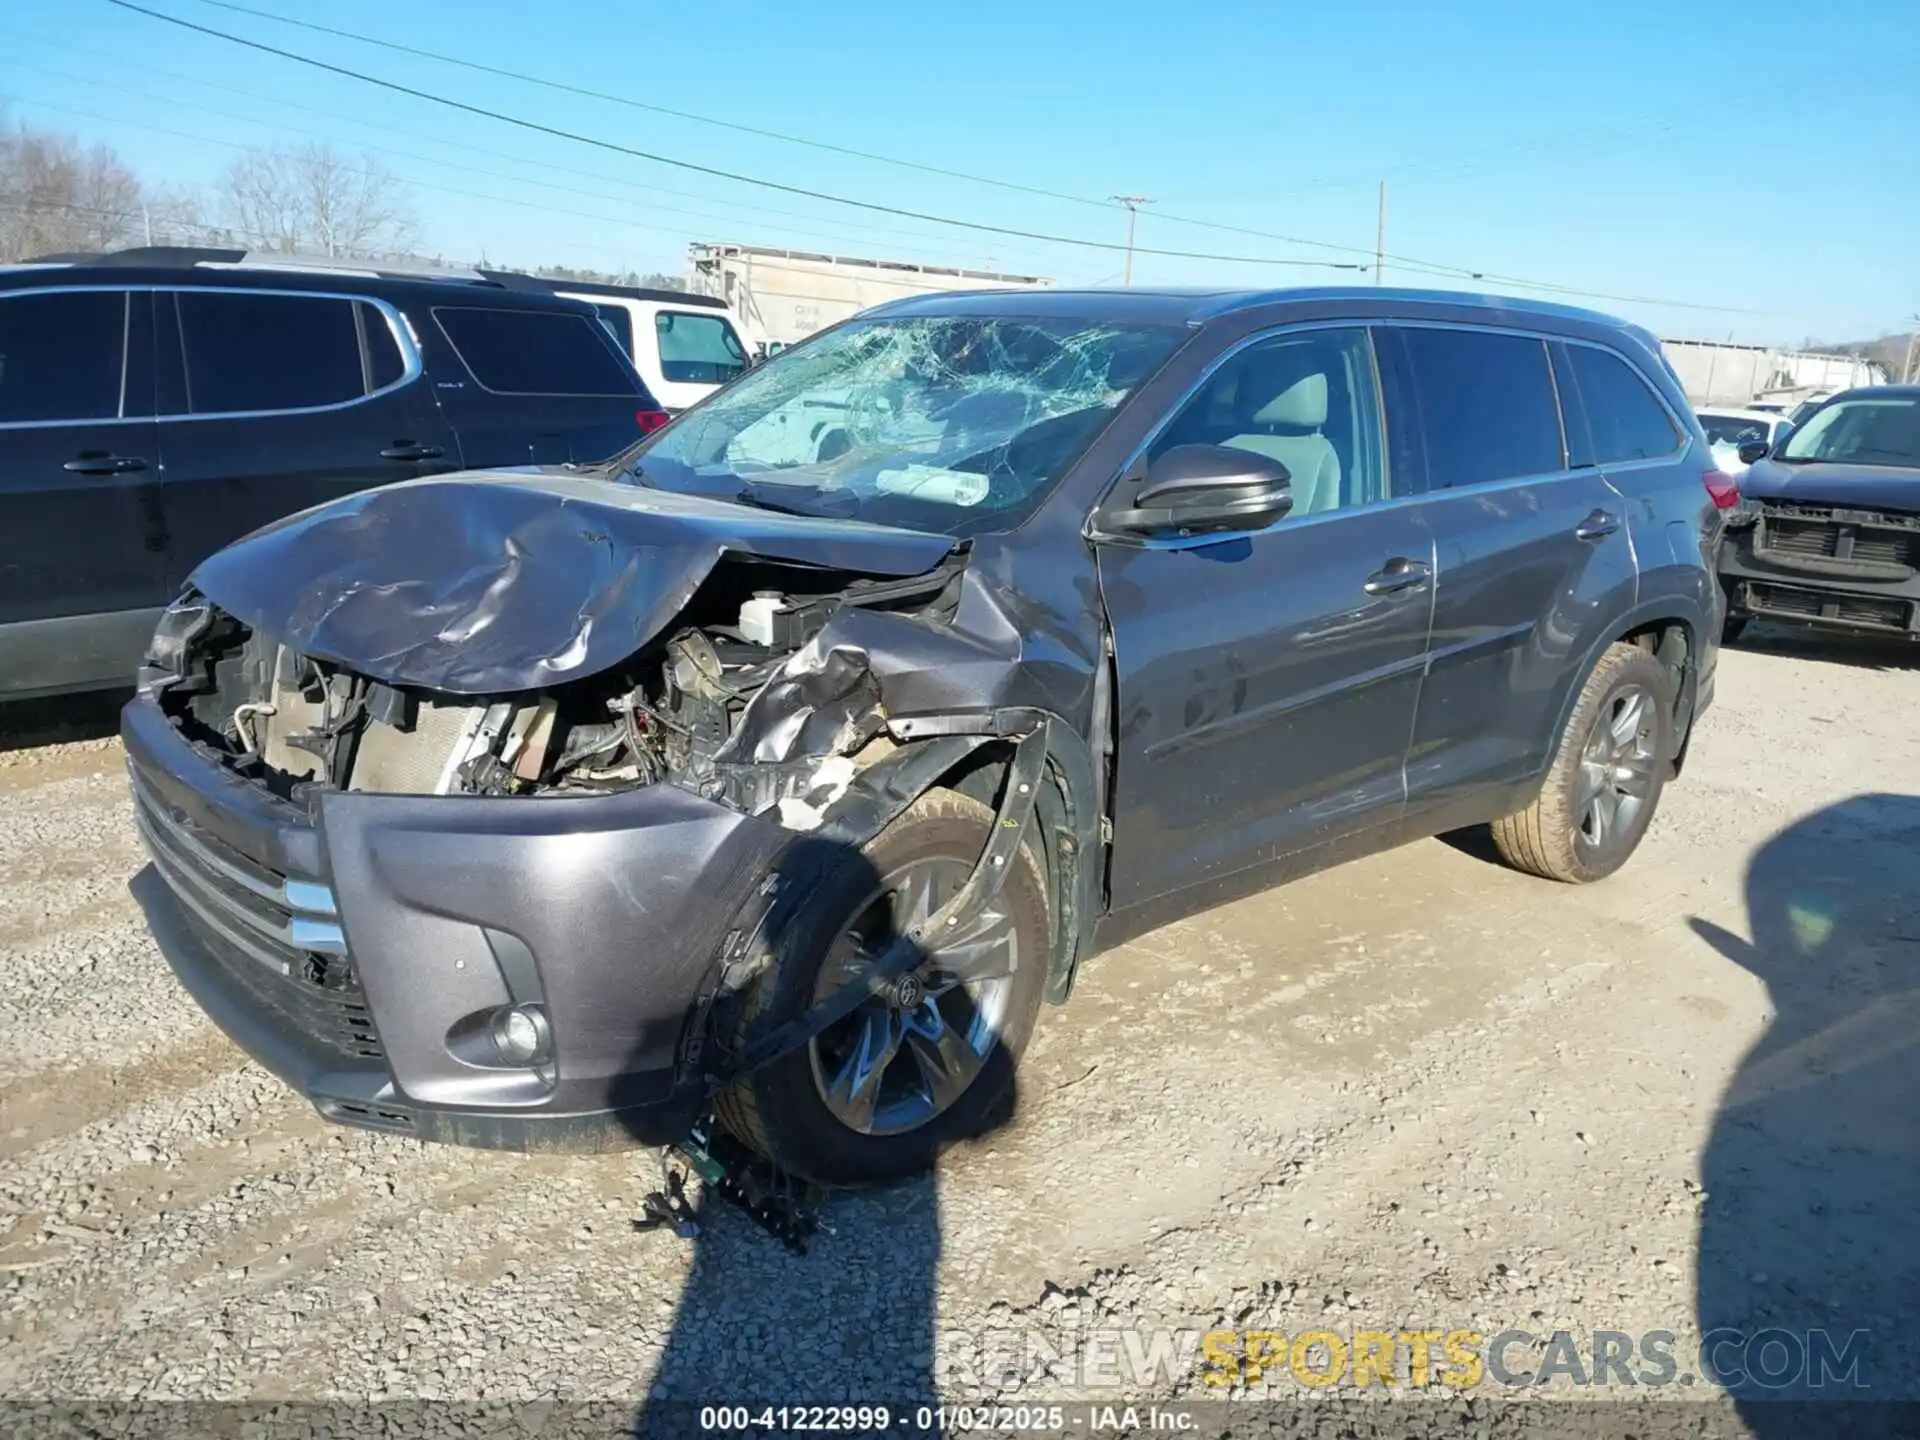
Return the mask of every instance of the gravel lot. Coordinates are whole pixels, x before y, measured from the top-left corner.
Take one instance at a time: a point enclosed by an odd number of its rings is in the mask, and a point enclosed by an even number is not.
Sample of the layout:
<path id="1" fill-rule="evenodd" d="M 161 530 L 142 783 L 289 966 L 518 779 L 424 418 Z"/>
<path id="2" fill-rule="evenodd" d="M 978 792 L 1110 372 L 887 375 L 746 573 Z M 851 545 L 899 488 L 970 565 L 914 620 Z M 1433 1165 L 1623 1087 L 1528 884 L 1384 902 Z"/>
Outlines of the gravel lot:
<path id="1" fill-rule="evenodd" d="M 809 1256 L 793 1259 L 735 1213 L 715 1216 L 695 1244 L 629 1224 L 658 1170 L 652 1155 L 536 1159 L 435 1148 L 328 1126 L 215 1032 L 171 980 L 123 887 L 140 864 L 108 705 L 17 707 L 0 718 L 0 1395 L 11 1397 L 689 1397 L 705 1400 L 980 1398 L 1004 1380 L 981 1358 L 986 1332 L 1024 1331 L 1071 1358 L 1076 1338 L 1118 1329 L 1440 1329 L 1676 1332 L 1683 1372 L 1712 1326 L 1874 1331 L 1863 1380 L 1920 1398 L 1920 1380 L 1898 1356 L 1920 1315 L 1920 727 L 1920 656 L 1760 632 L 1723 658 L 1718 698 L 1641 854 L 1612 882 L 1579 891 L 1517 876 L 1461 846 L 1430 840 L 1158 931 L 1094 961 L 1071 1005 L 1043 1016 L 1013 1123 L 914 1187 L 835 1199 Z M 1191 1362 L 1113 1389 L 1063 1358 L 1012 1392 L 1024 1396 L 1205 1394 Z"/>

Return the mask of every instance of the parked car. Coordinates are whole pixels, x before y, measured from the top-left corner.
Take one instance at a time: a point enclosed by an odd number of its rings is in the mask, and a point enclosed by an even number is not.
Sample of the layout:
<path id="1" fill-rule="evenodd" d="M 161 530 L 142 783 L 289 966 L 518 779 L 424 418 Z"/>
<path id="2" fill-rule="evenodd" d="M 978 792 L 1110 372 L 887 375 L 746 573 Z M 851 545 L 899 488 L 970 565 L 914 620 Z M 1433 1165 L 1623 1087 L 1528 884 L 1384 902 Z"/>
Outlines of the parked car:
<path id="1" fill-rule="evenodd" d="M 1715 462 L 1723 471 L 1737 479 L 1746 470 L 1746 463 L 1740 459 L 1741 451 L 1751 446 L 1764 444 L 1769 450 L 1792 429 L 1792 422 L 1780 413 L 1754 409 L 1709 407 L 1696 409 L 1695 413 L 1701 424 Z"/>
<path id="2" fill-rule="evenodd" d="M 650 389 L 671 414 L 692 407 L 747 369 L 752 362 L 739 320 L 721 298 L 678 291 L 557 280 L 544 282 L 557 294 L 593 305 Z"/>
<path id="3" fill-rule="evenodd" d="M 594 474 L 470 472 L 344 497 L 214 555 L 162 622 L 122 728 L 151 864 L 132 886 L 179 980 L 241 1045 L 336 1120 L 441 1142 L 548 1149 L 679 1137 L 707 1109 L 778 1166 L 834 1184 L 908 1174 L 1000 1112 L 1043 999 L 1062 1002 L 1093 950 L 1224 898 L 1414 838 L 1482 823 L 1514 866 L 1568 883 L 1602 879 L 1635 851 L 1712 695 L 1722 611 L 1711 562 L 1733 491 L 1646 331 L 1595 314 L 1532 302 L 1366 288 L 1265 293 L 1011 292 L 900 300 L 808 338 Z M 813 426 L 822 404 L 844 418 L 827 440 Z"/>
<path id="4" fill-rule="evenodd" d="M 667 418 L 586 307 L 537 290 L 515 292 L 496 284 L 347 271 L 241 252 L 150 249 L 0 267 L 0 529 L 8 550 L 0 571 L 0 700 L 131 684 L 161 611 L 199 562 L 228 543 L 283 515 L 368 487 L 471 467 L 602 461 Z"/>
<path id="5" fill-rule="evenodd" d="M 1755 443 L 1741 452 L 1750 465 L 1741 482 L 1742 502 L 1732 514 L 1717 566 L 1729 601 L 1725 639 L 1734 640 L 1755 615 L 1825 629 L 1908 637 L 1920 636 L 1920 386 L 1877 386 L 1838 393 L 1825 402 L 1768 455 Z"/>
<path id="6" fill-rule="evenodd" d="M 1833 392 L 1825 391 L 1818 391 L 1801 399 L 1786 411 L 1792 423 L 1796 426 L 1802 424 L 1822 405 L 1832 397 Z"/>

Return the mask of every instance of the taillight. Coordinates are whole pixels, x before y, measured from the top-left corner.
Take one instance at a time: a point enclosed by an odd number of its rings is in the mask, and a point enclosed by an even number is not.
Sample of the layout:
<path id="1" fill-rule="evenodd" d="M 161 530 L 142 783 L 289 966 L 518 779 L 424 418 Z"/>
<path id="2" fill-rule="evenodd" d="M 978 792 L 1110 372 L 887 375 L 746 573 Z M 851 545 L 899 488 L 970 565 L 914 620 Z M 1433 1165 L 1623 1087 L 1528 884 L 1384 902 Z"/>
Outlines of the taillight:
<path id="1" fill-rule="evenodd" d="M 641 435 L 650 435 L 667 425 L 672 417 L 664 410 L 638 410 L 636 414 L 636 421 Z"/>
<path id="2" fill-rule="evenodd" d="M 1741 498 L 1737 484 L 1734 478 L 1719 470 L 1712 470 L 1703 475 L 1703 482 L 1709 497 L 1716 509 L 1723 511 L 1731 510 L 1739 505 Z"/>

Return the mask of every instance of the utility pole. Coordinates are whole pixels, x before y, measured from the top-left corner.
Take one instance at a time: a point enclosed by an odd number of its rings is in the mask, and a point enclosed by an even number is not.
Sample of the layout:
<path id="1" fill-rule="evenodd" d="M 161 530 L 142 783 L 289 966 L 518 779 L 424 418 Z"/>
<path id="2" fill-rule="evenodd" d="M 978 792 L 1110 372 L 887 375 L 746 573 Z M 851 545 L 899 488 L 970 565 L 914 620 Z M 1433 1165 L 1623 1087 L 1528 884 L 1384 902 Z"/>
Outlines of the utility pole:
<path id="1" fill-rule="evenodd" d="M 1901 384 L 1913 384 L 1916 341 L 1920 341 L 1920 329 L 1910 330 L 1907 349 L 1901 372 Z M 1920 315 L 1911 316 L 1910 324 L 1920 325 Z"/>
<path id="2" fill-rule="evenodd" d="M 1125 207 L 1129 214 L 1125 257 L 1123 273 L 1123 285 L 1131 287 L 1131 274 L 1138 207 L 1155 202 L 1146 197 L 1117 195 L 1109 198 Z"/>
<path id="3" fill-rule="evenodd" d="M 1382 179 L 1379 188 L 1374 275 L 1376 285 L 1383 284 L 1384 258 L 1384 240 L 1387 210 L 1387 191 L 1386 182 Z"/>

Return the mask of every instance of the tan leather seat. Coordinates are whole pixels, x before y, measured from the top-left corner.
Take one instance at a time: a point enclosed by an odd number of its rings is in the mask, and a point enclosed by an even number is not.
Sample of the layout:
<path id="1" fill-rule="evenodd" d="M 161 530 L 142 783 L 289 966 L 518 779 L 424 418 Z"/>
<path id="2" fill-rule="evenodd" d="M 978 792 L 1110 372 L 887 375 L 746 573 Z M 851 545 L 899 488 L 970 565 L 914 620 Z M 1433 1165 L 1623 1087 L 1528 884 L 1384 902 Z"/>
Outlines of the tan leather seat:
<path id="1" fill-rule="evenodd" d="M 1293 514 L 1311 514 L 1337 509 L 1341 504 L 1341 464 L 1332 443 L 1321 433 L 1328 419 L 1328 382 L 1325 374 L 1316 372 L 1292 380 L 1244 415 L 1249 428 L 1221 443 L 1271 457 L 1286 466 L 1292 477 Z M 1255 387 L 1258 376 L 1243 376 L 1240 387 L 1243 396 Z"/>

